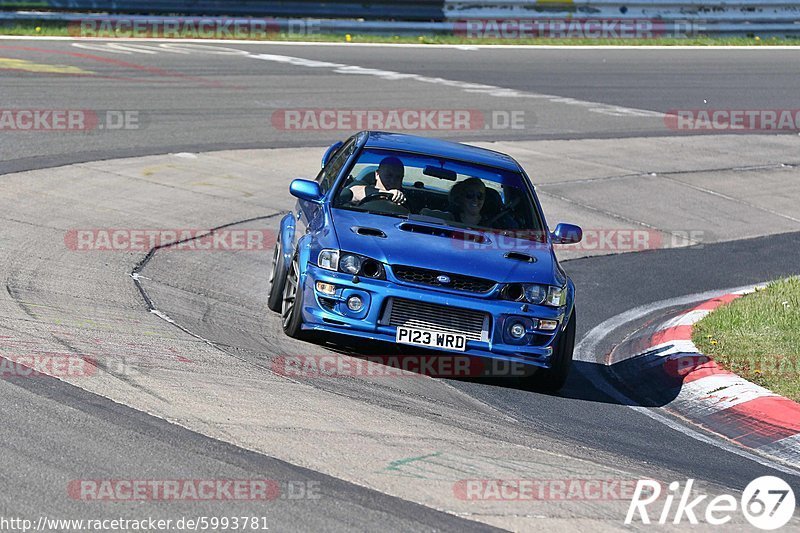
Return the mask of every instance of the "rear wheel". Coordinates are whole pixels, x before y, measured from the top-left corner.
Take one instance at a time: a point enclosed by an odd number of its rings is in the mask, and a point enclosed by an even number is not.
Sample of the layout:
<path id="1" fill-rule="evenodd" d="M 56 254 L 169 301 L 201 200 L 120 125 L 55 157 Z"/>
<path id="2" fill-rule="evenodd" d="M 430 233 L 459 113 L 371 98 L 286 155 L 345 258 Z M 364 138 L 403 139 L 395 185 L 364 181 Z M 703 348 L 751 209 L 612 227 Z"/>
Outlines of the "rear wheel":
<path id="1" fill-rule="evenodd" d="M 281 309 L 283 330 L 289 336 L 295 338 L 300 338 L 302 334 L 302 322 L 303 289 L 300 285 L 299 257 L 295 254 L 289 267 L 286 272 L 284 286 L 282 294 L 282 305 Z"/>
<path id="2" fill-rule="evenodd" d="M 576 330 L 576 310 L 574 309 L 565 330 L 557 341 L 551 360 L 551 367 L 547 369 L 540 369 L 530 377 L 525 378 L 525 385 L 527 389 L 550 393 L 558 392 L 565 385 L 572 363 Z"/>
<path id="3" fill-rule="evenodd" d="M 276 242 L 272 264 L 272 270 L 270 276 L 269 283 L 268 308 L 275 312 L 282 312 L 282 301 L 287 271 L 283 264 L 283 256 L 281 239 L 279 234 Z"/>

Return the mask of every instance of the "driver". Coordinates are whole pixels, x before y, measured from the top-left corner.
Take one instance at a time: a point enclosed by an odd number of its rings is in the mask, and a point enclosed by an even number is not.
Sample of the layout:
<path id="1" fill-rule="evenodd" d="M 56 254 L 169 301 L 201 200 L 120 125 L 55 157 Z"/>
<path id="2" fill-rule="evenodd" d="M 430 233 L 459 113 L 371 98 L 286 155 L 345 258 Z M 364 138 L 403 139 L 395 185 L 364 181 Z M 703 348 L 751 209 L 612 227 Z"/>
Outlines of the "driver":
<path id="1" fill-rule="evenodd" d="M 381 193 L 385 193 L 391 195 L 391 202 L 400 205 L 406 203 L 406 197 L 402 189 L 402 185 L 404 176 L 404 166 L 401 160 L 395 156 L 391 156 L 383 159 L 380 163 L 378 169 L 374 172 L 377 178 L 374 183 L 363 184 L 363 182 L 351 185 L 341 192 L 347 203 L 357 204 L 367 197 L 373 195 Z M 350 196 L 349 200 L 346 196 Z"/>

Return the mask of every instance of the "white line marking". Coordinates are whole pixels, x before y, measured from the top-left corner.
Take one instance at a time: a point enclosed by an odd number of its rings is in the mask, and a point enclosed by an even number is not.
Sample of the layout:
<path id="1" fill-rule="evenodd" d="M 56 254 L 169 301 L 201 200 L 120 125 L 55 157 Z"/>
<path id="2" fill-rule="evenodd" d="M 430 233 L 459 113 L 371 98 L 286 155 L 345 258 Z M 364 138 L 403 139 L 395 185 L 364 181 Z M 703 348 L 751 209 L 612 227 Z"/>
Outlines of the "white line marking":
<path id="1" fill-rule="evenodd" d="M 711 375 L 683 384 L 677 398 L 671 402 L 669 407 L 692 419 L 700 418 L 731 407 L 762 397 L 779 396 L 765 388 L 752 383 L 733 373 Z M 707 309 L 695 309 L 676 317 L 661 326 L 660 331 L 676 325 L 692 326 L 712 312 Z M 701 353 L 692 340 L 672 340 L 672 347 L 658 354 L 662 356 L 686 353 Z M 745 294 L 754 292 L 755 286 L 730 292 L 733 294 Z M 648 352 L 669 346 L 670 342 L 651 347 Z"/>
<path id="2" fill-rule="evenodd" d="M 242 50 L 232 48 L 201 44 L 183 43 L 160 43 L 159 47 L 173 51 L 180 50 L 189 53 L 199 52 L 218 55 L 248 55 L 249 52 Z"/>
<path id="3" fill-rule="evenodd" d="M 178 47 L 173 45 L 169 43 L 160 43 L 156 49 L 158 51 L 166 51 L 172 53 L 180 54 L 185 55 L 190 55 L 196 50 L 193 50 L 194 46 L 190 45 L 186 47 Z"/>
<path id="4" fill-rule="evenodd" d="M 335 73 L 355 75 L 368 75 L 391 81 L 400 80 L 409 80 L 451 87 L 470 93 L 479 93 L 497 97 L 542 99 L 554 103 L 584 107 L 591 112 L 613 116 L 626 116 L 656 118 L 664 117 L 663 113 L 647 110 L 637 109 L 579 100 L 566 97 L 527 92 L 498 86 L 466 82 L 422 75 L 343 64 L 275 54 L 248 54 L 252 58 L 303 67 L 332 69 Z"/>
<path id="5" fill-rule="evenodd" d="M 72 43 L 72 46 L 84 49 L 119 54 L 125 54 L 140 53 L 153 55 L 162 52 L 166 52 L 187 55 L 195 53 L 200 53 L 216 55 L 225 55 L 248 56 L 249 52 L 233 48 L 187 43 L 161 43 L 156 46 L 156 43 L 152 43 L 152 46 L 137 44 L 123 44 L 111 42 L 98 42 L 96 43 Z"/>
<path id="6" fill-rule="evenodd" d="M 120 50 L 127 51 L 135 53 L 141 53 L 151 55 L 156 55 L 160 52 L 154 50 L 150 47 L 141 45 L 125 45 L 117 43 L 107 43 L 106 47 L 116 50 Z"/>
<path id="7" fill-rule="evenodd" d="M 707 316 L 712 311 L 702 309 L 700 310 L 693 310 L 678 316 L 666 322 L 659 327 L 658 331 L 663 331 L 674 327 L 691 326 L 698 322 Z"/>
<path id="8" fill-rule="evenodd" d="M 758 398 L 778 395 L 764 388 L 754 384 L 733 373 L 726 372 L 722 374 L 714 374 L 683 384 L 678 396 L 670 402 L 670 408 L 691 419 L 701 418 L 714 413 Z M 649 352 L 658 352 L 659 357 L 666 357 L 683 354 L 700 354 L 700 350 L 689 338 L 663 342 L 626 359 L 633 358 Z M 661 325 L 658 331 L 662 332 L 672 327 L 681 326 L 692 326 L 712 312 L 706 309 L 695 309 L 679 315 Z M 752 287 L 731 292 L 735 294 L 745 294 L 754 291 Z M 617 358 L 614 363 L 621 362 Z"/>
<path id="9" fill-rule="evenodd" d="M 73 47 L 95 51 L 106 52 L 117 54 L 122 54 L 129 55 L 133 52 L 117 49 L 113 49 L 109 47 L 107 43 L 72 43 Z"/>
<path id="10" fill-rule="evenodd" d="M 677 398 L 670 403 L 670 407 L 674 408 L 682 414 L 692 418 L 700 418 L 731 407 L 762 397 L 773 397 L 778 395 L 764 388 L 749 382 L 733 374 L 710 375 L 683 385 Z"/>
<path id="11" fill-rule="evenodd" d="M 667 356 L 684 353 L 689 354 L 700 353 L 700 351 L 691 339 L 674 339 L 665 341 L 647 348 L 624 359 L 615 359 L 614 363 L 640 356 L 650 352 L 659 351 L 659 356 Z M 651 337 L 668 329 L 680 326 L 692 326 L 710 314 L 713 310 L 703 309 L 692 309 L 692 310 L 674 317 L 660 325 Z M 767 284 L 763 283 L 756 285 L 746 287 L 731 291 L 730 294 L 744 295 L 755 292 L 756 290 L 765 288 Z"/>
<path id="12" fill-rule="evenodd" d="M 615 388 L 596 370 L 581 370 L 581 372 L 596 386 L 603 392 L 631 409 L 691 438 L 755 462 L 763 466 L 777 470 L 788 475 L 800 477 L 800 471 L 791 467 L 746 450 L 730 443 L 717 439 L 681 424 L 675 420 L 659 413 L 652 409 L 639 406 L 631 399 Z M 690 304 L 718 297 L 735 291 L 753 289 L 752 285 L 733 289 L 711 291 L 669 299 L 637 307 L 607 320 L 592 329 L 575 348 L 575 360 L 597 364 L 594 354 L 600 342 L 612 332 L 630 322 L 653 312 L 670 307 Z"/>
<path id="13" fill-rule="evenodd" d="M 615 359 L 614 363 L 622 362 L 622 361 L 640 356 L 646 353 L 658 351 L 658 355 L 661 357 L 665 357 L 677 354 L 699 354 L 699 349 L 689 340 L 673 340 L 649 347 L 645 350 L 643 350 L 624 359 L 620 358 Z"/>

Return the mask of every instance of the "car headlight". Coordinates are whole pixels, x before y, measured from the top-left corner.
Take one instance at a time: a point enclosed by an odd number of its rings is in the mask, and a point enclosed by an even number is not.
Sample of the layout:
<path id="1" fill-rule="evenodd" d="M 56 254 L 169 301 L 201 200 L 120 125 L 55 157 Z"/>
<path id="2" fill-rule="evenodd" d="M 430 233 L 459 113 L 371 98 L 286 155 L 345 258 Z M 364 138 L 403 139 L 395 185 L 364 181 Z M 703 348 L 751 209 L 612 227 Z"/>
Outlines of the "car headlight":
<path id="1" fill-rule="evenodd" d="M 319 267 L 328 270 L 337 271 L 339 267 L 339 250 L 327 249 L 323 249 L 319 254 L 317 263 Z"/>
<path id="2" fill-rule="evenodd" d="M 554 307 L 560 307 L 565 305 L 566 301 L 566 286 L 561 288 L 552 286 L 548 288 L 547 296 L 544 303 L 547 305 Z"/>
<path id="3" fill-rule="evenodd" d="M 542 303 L 548 297 L 548 287 L 536 284 L 523 284 L 523 297 L 525 301 L 537 305 Z"/>
<path id="4" fill-rule="evenodd" d="M 536 284 L 521 284 L 517 283 L 507 285 L 502 292 L 502 297 L 509 300 L 524 302 L 536 305 L 545 305 L 555 307 L 560 307 L 564 305 L 566 301 L 566 287 L 560 288 L 559 287 Z"/>
<path id="5" fill-rule="evenodd" d="M 360 272 L 362 264 L 361 258 L 355 255 L 351 254 L 343 254 L 339 262 L 339 266 L 341 271 L 345 273 L 356 275 Z"/>
<path id="6" fill-rule="evenodd" d="M 320 268 L 344 273 L 355 276 L 358 275 L 375 279 L 385 279 L 385 271 L 383 265 L 378 261 L 371 258 L 334 249 L 324 249 L 319 253 L 317 264 Z"/>

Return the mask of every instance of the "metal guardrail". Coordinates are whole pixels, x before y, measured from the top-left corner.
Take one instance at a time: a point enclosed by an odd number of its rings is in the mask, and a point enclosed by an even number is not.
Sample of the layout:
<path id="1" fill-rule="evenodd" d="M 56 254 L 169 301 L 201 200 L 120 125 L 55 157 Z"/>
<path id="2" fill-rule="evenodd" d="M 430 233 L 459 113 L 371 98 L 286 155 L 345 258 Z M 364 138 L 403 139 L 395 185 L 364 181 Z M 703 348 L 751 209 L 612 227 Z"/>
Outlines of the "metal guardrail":
<path id="1" fill-rule="evenodd" d="M 22 12 L 0 12 L 0 23 L 40 23 L 51 22 L 74 23 L 75 36 L 95 36 L 80 34 L 80 24 L 94 21 L 98 23 L 124 20 L 132 22 L 139 22 L 151 26 L 177 20 L 187 24 L 216 20 L 223 21 L 233 26 L 254 27 L 254 22 L 268 20 L 269 31 L 278 31 L 289 34 L 302 30 L 307 35 L 319 34 L 336 35 L 351 34 L 393 36 L 454 35 L 456 23 L 440 22 L 363 20 L 292 18 L 273 18 L 261 19 L 249 17 L 173 17 L 161 15 L 108 15 L 77 13 L 26 11 Z"/>
<path id="2" fill-rule="evenodd" d="M 519 20 L 540 21 L 582 19 L 611 20 L 646 20 L 690 27 L 697 34 L 720 35 L 800 35 L 800 2 L 794 0 L 567 0 L 563 2 L 527 0 L 445 0 L 444 15 L 446 21 L 488 21 Z"/>
<path id="3" fill-rule="evenodd" d="M 551 1 L 539 2 L 532 0 L 503 0 L 499 1 L 477 0 L 444 0 L 444 15 L 447 20 L 489 19 L 578 17 L 659 19 L 668 20 L 703 20 L 716 23 L 736 21 L 741 22 L 771 22 L 792 23 L 800 20 L 800 3 L 796 0 L 623 0 L 573 0 L 555 3 Z"/>
<path id="4" fill-rule="evenodd" d="M 274 0 L 148 0 L 38 0 L 26 1 L 0 0 L 0 11 L 22 11 L 99 12 L 119 14 L 152 14 L 165 15 L 170 14 L 216 16 L 289 17 L 303 17 L 367 19 L 394 19 L 404 21 L 441 21 L 443 17 L 443 0 L 290 0 L 286 1 Z"/>
<path id="5" fill-rule="evenodd" d="M 635 20 L 656 21 L 676 28 L 676 32 L 686 30 L 686 35 L 721 35 L 800 36 L 800 0 L 567 0 L 563 2 L 548 0 L 341 0 L 313 1 L 197 0 L 193 1 L 163 0 L 140 1 L 136 0 L 39 0 L 31 2 L 0 0 L 0 21 L 77 21 L 100 15 L 86 14 L 98 11 L 121 17 L 147 15 L 148 20 L 167 15 L 207 15 L 221 17 L 270 17 L 283 31 L 299 18 L 318 19 L 318 32 L 333 34 L 426 35 L 465 35 L 465 24 L 477 21 L 510 21 Z M 34 7 L 52 11 L 22 12 L 13 9 Z"/>

